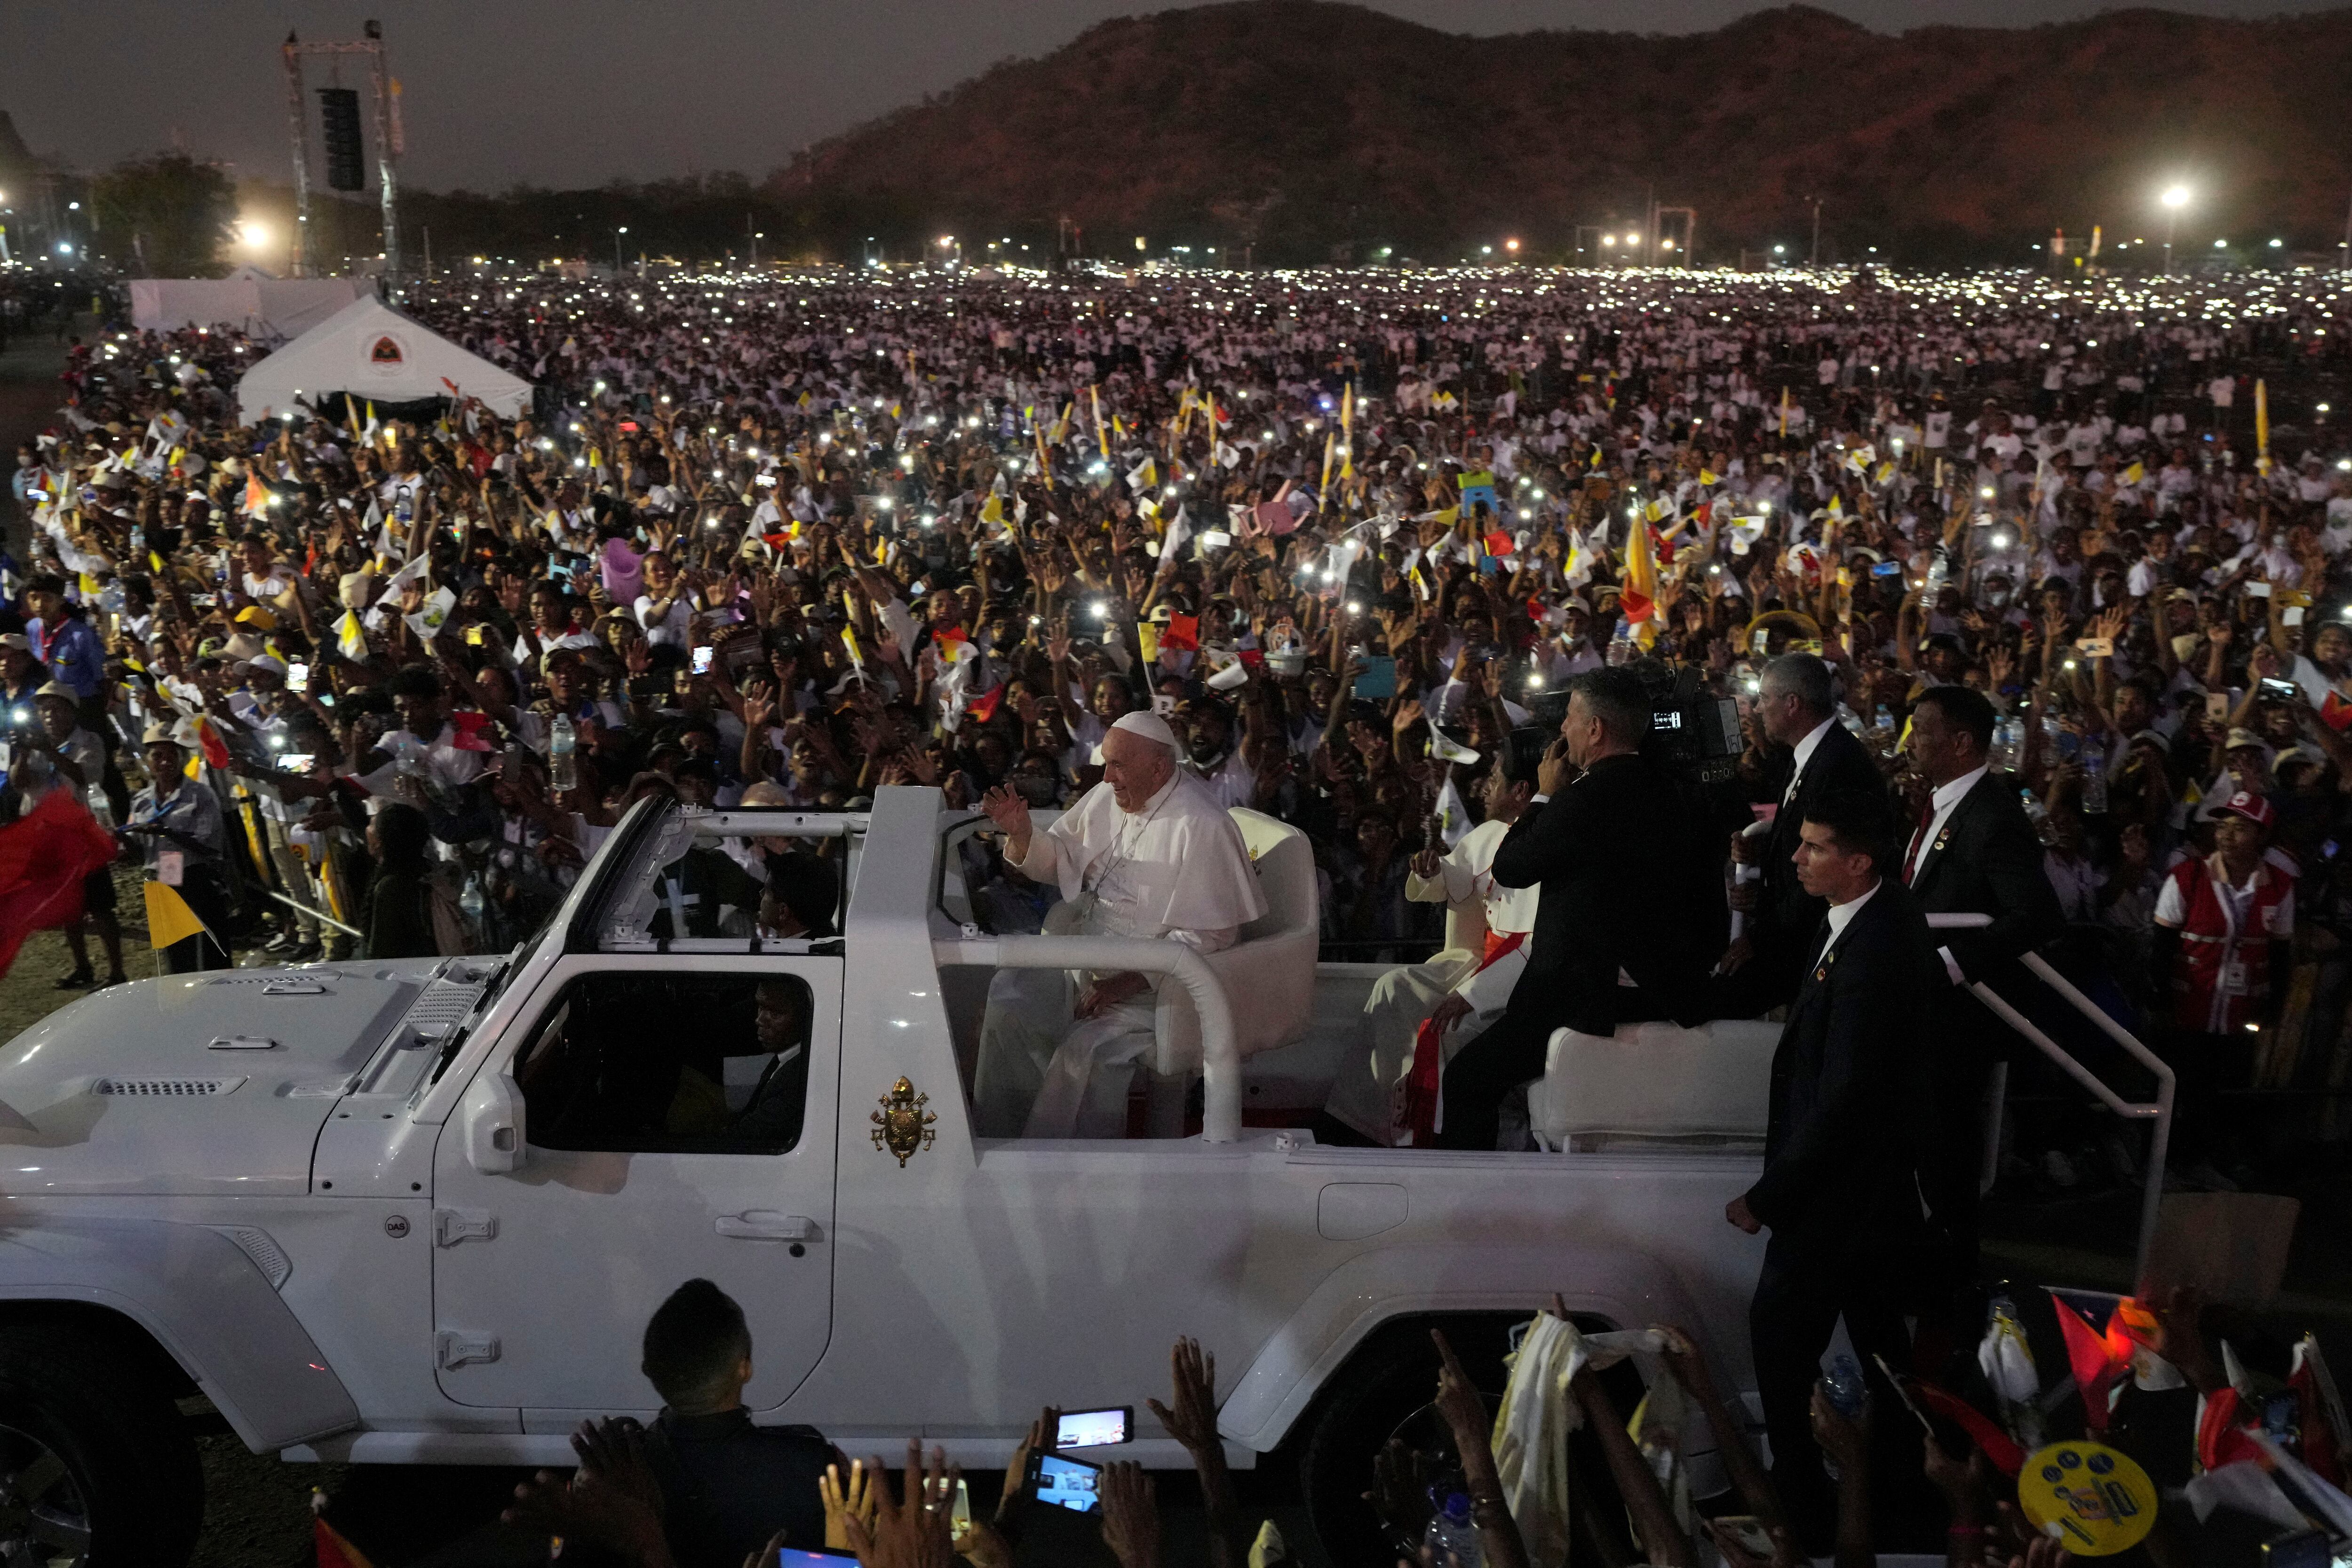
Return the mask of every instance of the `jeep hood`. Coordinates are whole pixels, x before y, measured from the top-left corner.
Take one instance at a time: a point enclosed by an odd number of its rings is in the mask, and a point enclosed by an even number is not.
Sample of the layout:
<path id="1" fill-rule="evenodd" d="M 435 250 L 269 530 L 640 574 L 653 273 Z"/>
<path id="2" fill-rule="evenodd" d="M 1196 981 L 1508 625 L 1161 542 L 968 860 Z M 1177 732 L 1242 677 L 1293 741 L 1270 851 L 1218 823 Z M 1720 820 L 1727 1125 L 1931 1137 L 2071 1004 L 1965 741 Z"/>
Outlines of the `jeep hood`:
<path id="1" fill-rule="evenodd" d="M 206 973 L 137 982 L 97 992 L 48 1016 L 0 1047 L 0 1194 L 26 1196 L 75 1194 L 278 1194 L 308 1192 L 314 1143 L 324 1120 L 381 1046 L 428 991 L 469 989 L 433 981 L 437 961 Z"/>

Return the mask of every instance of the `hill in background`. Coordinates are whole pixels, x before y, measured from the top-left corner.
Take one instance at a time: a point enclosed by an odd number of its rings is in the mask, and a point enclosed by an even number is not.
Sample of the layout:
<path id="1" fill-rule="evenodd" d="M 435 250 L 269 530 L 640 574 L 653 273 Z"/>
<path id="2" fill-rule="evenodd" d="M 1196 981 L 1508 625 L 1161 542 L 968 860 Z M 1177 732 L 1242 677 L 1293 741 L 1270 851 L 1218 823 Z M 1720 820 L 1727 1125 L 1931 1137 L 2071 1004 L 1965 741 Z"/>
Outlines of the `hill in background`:
<path id="1" fill-rule="evenodd" d="M 1713 33 L 1677 37 L 1562 32 L 1471 38 L 1324 0 L 1247 0 L 1106 22 L 1042 59 L 1002 63 L 955 89 L 813 147 L 765 186 L 803 241 L 853 258 L 868 234 L 903 249 L 940 233 L 1016 238 L 1043 254 L 1063 216 L 1084 227 L 1090 255 L 1133 257 L 1133 242 L 1253 247 L 1259 264 L 1397 254 L 1445 262 L 1512 235 L 1549 259 L 1573 252 L 1577 226 L 1638 221 L 1651 202 L 1696 208 L 1700 259 L 1811 243 L 1811 199 L 1822 198 L 1824 253 L 1914 261 L 2035 259 L 2028 246 L 2054 228 L 2161 240 L 2155 192 L 2178 177 L 2200 193 L 2180 226 L 2183 244 L 2279 234 L 2304 249 L 2330 249 L 2342 237 L 2352 169 L 2345 111 L 2352 68 L 2352 10 L 2246 23 L 2138 9 L 2020 31 L 1932 27 L 1884 36 L 1804 5 L 1756 14 Z"/>

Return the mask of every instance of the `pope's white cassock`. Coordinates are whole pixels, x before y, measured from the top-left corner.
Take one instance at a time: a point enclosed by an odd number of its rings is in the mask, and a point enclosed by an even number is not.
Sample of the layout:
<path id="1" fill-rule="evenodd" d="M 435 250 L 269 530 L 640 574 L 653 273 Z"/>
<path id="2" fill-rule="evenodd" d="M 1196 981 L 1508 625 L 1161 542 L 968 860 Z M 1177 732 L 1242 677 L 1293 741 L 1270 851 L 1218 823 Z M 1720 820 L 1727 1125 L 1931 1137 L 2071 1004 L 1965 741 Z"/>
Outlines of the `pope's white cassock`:
<path id="1" fill-rule="evenodd" d="M 1180 769 L 1134 813 L 1122 810 L 1108 782 L 1098 784 L 1051 826 L 1033 835 L 1026 858 L 1013 863 L 1025 877 L 1058 887 L 1065 900 L 1047 916 L 1046 933 L 1162 939 L 1213 953 L 1233 944 L 1240 929 L 1268 909 L 1238 828 L 1202 781 Z M 982 1136 L 1050 1138 L 1124 1136 L 1133 1066 L 1154 1044 L 1154 991 L 1149 990 L 1087 1020 L 1073 1018 L 1080 986 L 1096 974 L 1057 970 L 1003 970 L 992 978 L 982 1031 L 974 1096 Z M 1173 747 L 1173 735 L 1153 716 L 1130 714 L 1119 725 Z"/>

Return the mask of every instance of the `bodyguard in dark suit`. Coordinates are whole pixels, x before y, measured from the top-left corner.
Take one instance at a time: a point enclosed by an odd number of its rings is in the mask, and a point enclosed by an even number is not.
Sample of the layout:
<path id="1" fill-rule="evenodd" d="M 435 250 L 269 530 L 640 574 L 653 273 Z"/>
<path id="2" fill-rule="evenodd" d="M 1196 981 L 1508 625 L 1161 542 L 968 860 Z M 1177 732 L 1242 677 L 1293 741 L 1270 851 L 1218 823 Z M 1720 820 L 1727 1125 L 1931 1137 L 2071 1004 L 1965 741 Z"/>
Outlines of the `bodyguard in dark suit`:
<path id="1" fill-rule="evenodd" d="M 1647 1017 L 1683 1012 L 1699 987 L 1708 945 L 1691 937 L 1716 908 L 1694 886 L 1695 824 L 1684 818 L 1671 781 L 1637 753 L 1651 721 L 1651 704 L 1639 678 L 1622 668 L 1601 668 L 1574 678 L 1561 732 L 1538 766 L 1536 795 L 1496 851 L 1492 876 L 1503 887 L 1542 889 L 1528 962 L 1502 1019 L 1460 1050 L 1444 1070 L 1442 1147 L 1493 1149 L 1499 1101 L 1511 1089 L 1543 1074 L 1549 1035 L 1560 1026 L 1603 1037 L 1611 1035 L 1636 994 L 1619 984 L 1621 968 L 1636 981 Z"/>
<path id="2" fill-rule="evenodd" d="M 1747 904 L 1748 930 L 1724 959 L 1729 982 L 1714 1010 L 1723 1016 L 1752 1016 L 1783 1004 L 1793 994 L 1811 953 L 1803 950 L 1825 911 L 1824 901 L 1804 890 L 1797 878 L 1792 858 L 1805 813 L 1812 804 L 1833 795 L 1883 788 L 1883 777 L 1870 751 L 1837 721 L 1830 667 L 1815 655 L 1797 653 L 1773 659 L 1764 669 L 1755 710 L 1769 742 L 1790 750 L 1785 766 L 1775 770 L 1775 815 L 1761 836 L 1744 835 L 1735 842 L 1734 854 L 1759 865 L 1761 879 L 1735 895 L 1735 908 Z"/>
<path id="3" fill-rule="evenodd" d="M 1884 790 L 1820 798 L 1807 812 L 1794 859 L 1802 887 L 1827 910 L 1805 948 L 1805 965 L 1773 1061 L 1764 1172 L 1751 1188 L 1727 1206 L 1727 1218 L 1743 1230 L 1772 1232 L 1750 1312 L 1751 1342 L 1778 1488 L 1804 1541 L 1819 1538 L 1832 1499 L 1810 1425 L 1810 1396 L 1840 1316 L 1866 1371 L 1874 1352 L 1900 1372 L 1909 1364 L 1903 1314 L 1918 1292 L 1914 1274 L 1921 1237 L 1914 1132 L 1923 1059 L 1913 1020 L 1920 990 L 1937 963 L 1924 920 L 1901 883 L 1879 871 L 1891 857 L 1892 822 Z M 1881 1425 L 1895 1403 L 1882 1387 Z"/>
<path id="4" fill-rule="evenodd" d="M 1938 686 L 1923 692 L 1915 705 L 1908 745 L 1913 763 L 1933 790 L 1902 851 L 1902 877 L 1924 913 L 1981 913 L 1993 918 L 1988 928 L 1937 931 L 1940 961 L 1931 995 L 1939 1044 L 1929 1097 L 1935 1112 L 1922 1162 L 1921 1185 L 1957 1283 L 1972 1276 L 1976 1260 L 1979 1173 L 1984 1130 L 1983 1094 L 1990 1065 L 2014 1037 L 1966 987 L 1980 981 L 2015 1003 L 2026 986 L 2039 987 L 2019 963 L 2021 955 L 2054 939 L 2064 926 L 2062 908 L 2045 873 L 2042 847 L 2010 779 L 1989 769 L 1989 750 L 1996 716 L 1989 699 L 1969 687 Z"/>

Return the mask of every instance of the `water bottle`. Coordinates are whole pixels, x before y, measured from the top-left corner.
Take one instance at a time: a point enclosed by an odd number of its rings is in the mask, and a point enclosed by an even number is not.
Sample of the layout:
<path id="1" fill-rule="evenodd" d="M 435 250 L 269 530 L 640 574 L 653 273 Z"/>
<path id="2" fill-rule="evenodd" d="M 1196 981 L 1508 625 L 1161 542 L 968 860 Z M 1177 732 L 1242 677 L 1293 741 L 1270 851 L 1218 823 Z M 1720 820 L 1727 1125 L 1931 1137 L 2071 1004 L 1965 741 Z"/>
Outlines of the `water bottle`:
<path id="1" fill-rule="evenodd" d="M 85 797 L 88 807 L 100 826 L 111 831 L 115 825 L 105 793 L 100 783 L 92 782 L 86 787 Z"/>
<path id="2" fill-rule="evenodd" d="M 2081 757 L 2082 775 L 2081 807 L 2084 813 L 2105 813 L 2107 809 L 2106 754 L 2104 745 L 2094 743 L 2084 746 Z"/>
<path id="3" fill-rule="evenodd" d="M 1637 656 L 1638 650 L 1633 638 L 1632 623 L 1621 617 L 1612 635 L 1605 656 L 1607 664 L 1612 668 L 1631 663 Z"/>
<path id="4" fill-rule="evenodd" d="M 469 874 L 458 900 L 459 907 L 469 927 L 477 931 L 480 931 L 486 904 L 485 895 L 478 876 Z"/>
<path id="5" fill-rule="evenodd" d="M 579 787 L 574 757 L 576 743 L 575 729 L 568 714 L 558 714 L 551 727 L 550 757 L 550 772 L 551 788 L 557 793 L 570 791 Z"/>
<path id="6" fill-rule="evenodd" d="M 1471 1516 L 1471 1501 L 1465 1493 L 1450 1492 L 1439 1512 L 1433 1518 L 1423 1536 L 1428 1559 L 1441 1568 L 1480 1568 L 1483 1559 L 1478 1535 Z"/>
<path id="7" fill-rule="evenodd" d="M 1948 564 L 1944 552 L 1939 548 L 1933 551 L 1926 576 L 1923 603 L 1927 609 L 1933 610 L 1948 575 Z"/>
<path id="8" fill-rule="evenodd" d="M 1830 1402 L 1840 1413 L 1850 1418 L 1857 1417 L 1863 1409 L 1865 1389 L 1862 1372 L 1852 1354 L 1841 1352 L 1832 1362 L 1823 1379 Z"/>
<path id="9" fill-rule="evenodd" d="M 1895 724 L 1890 707 L 1883 703 L 1876 706 L 1873 727 L 1874 740 L 1882 752 L 1891 752 L 1894 748 L 1895 734 Z"/>

